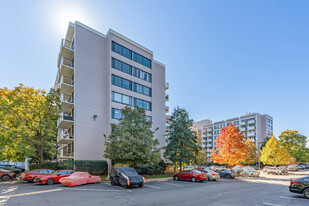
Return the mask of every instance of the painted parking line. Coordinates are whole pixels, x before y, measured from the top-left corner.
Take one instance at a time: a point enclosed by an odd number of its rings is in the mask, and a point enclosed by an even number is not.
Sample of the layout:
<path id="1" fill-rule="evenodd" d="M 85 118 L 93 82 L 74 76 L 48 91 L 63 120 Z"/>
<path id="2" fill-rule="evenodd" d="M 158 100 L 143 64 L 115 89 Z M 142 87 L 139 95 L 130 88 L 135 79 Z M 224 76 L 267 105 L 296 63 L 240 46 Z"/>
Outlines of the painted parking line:
<path id="1" fill-rule="evenodd" d="M 132 192 L 132 190 L 124 188 L 120 186 L 115 186 L 108 183 L 102 183 L 104 184 L 114 188 L 118 189 L 119 192 L 119 188 L 121 190 L 129 191 L 127 192 Z"/>
<path id="2" fill-rule="evenodd" d="M 83 189 L 69 188 L 65 188 L 65 190 L 69 190 L 74 191 L 74 190 L 79 191 L 88 191 L 103 192 L 118 192 L 123 190 L 111 190 L 97 189 Z"/>
<path id="3" fill-rule="evenodd" d="M 265 202 L 261 203 L 264 205 L 277 206 L 281 206 L 283 205 L 274 204 Z"/>
<path id="4" fill-rule="evenodd" d="M 164 182 L 158 182 L 158 183 L 170 185 L 174 186 L 178 186 L 181 187 L 182 185 L 172 183 Z"/>
<path id="5" fill-rule="evenodd" d="M 291 199 L 300 200 L 309 201 L 306 199 L 296 198 L 292 197 L 280 196 L 280 198 Z"/>
<path id="6" fill-rule="evenodd" d="M 52 190 L 47 190 L 35 192 L 24 193 L 18 194 L 8 195 L 4 196 L 0 196 L 0 199 L 11 197 L 15 197 L 22 196 L 31 195 L 45 193 L 52 192 L 61 191 L 64 189 L 54 189 Z"/>
<path id="7" fill-rule="evenodd" d="M 160 187 L 148 185 L 144 184 L 144 187 L 149 187 L 157 189 L 160 189 Z"/>

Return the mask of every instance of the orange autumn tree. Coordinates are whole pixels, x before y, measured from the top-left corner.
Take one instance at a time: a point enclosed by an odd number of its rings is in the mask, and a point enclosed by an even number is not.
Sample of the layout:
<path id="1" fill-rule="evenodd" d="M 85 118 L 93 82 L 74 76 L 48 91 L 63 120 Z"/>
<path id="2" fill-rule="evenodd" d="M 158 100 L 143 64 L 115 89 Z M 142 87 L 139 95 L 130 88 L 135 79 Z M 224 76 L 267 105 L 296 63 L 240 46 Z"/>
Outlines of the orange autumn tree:
<path id="1" fill-rule="evenodd" d="M 225 164 L 229 166 L 237 165 L 238 164 L 249 157 L 248 150 L 248 145 L 247 145 L 243 135 L 238 128 L 231 123 L 228 127 L 221 128 L 221 132 L 219 137 L 215 141 L 216 145 L 212 152 L 210 160 L 214 162 L 214 163 Z"/>

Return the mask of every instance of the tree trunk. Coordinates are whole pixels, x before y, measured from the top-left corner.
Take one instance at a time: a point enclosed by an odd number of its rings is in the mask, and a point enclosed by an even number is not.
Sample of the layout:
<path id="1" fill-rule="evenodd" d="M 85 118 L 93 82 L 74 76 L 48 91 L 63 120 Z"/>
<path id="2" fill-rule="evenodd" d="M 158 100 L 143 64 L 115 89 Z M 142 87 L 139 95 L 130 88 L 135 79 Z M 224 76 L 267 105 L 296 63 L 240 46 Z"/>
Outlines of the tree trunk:
<path id="1" fill-rule="evenodd" d="M 182 161 L 180 159 L 180 172 L 182 172 Z"/>
<path id="2" fill-rule="evenodd" d="M 177 162 L 175 162 L 174 167 L 174 175 L 176 172 L 176 168 Z"/>

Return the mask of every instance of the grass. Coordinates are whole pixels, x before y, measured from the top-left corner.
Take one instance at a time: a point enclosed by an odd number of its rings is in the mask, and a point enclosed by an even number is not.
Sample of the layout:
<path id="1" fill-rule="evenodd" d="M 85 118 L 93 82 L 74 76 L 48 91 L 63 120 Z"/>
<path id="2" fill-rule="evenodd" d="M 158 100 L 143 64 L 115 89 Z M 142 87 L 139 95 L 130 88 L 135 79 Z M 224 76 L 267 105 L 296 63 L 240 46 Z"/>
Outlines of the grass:
<path id="1" fill-rule="evenodd" d="M 151 179 L 164 178 L 168 178 L 173 176 L 173 173 L 164 173 L 166 174 L 156 175 L 143 175 L 145 179 Z M 109 180 L 106 180 L 107 175 L 101 175 L 100 178 L 101 176 L 101 181 L 104 182 L 109 182 Z"/>

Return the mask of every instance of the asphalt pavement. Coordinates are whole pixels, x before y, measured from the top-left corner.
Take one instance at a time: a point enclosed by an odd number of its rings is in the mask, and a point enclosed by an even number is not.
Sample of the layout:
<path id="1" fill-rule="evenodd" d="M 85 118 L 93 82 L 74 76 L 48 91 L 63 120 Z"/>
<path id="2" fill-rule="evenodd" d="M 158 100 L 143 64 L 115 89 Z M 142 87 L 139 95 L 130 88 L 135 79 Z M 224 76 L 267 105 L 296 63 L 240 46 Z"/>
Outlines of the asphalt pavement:
<path id="1" fill-rule="evenodd" d="M 268 205 L 277 206 L 290 205 L 309 206 L 309 199 L 306 199 L 301 195 L 290 193 L 288 187 L 290 178 L 298 178 L 304 176 L 309 176 L 309 171 L 302 171 L 287 175 L 262 175 L 258 178 L 249 178 L 221 179 L 215 182 L 197 182 L 195 183 L 187 181 L 172 181 L 174 180 L 146 182 L 143 188 L 130 188 L 126 189 L 106 183 L 91 184 L 74 187 L 67 187 L 60 184 L 52 185 L 39 185 L 31 183 L 15 181 L 7 182 L 0 182 L 0 205 L 27 205 L 31 206 L 68 205 L 81 206 L 102 205 L 106 206 L 111 205 L 113 206 L 118 205 L 213 205 L 217 206 L 232 205 L 238 206 L 247 205 L 251 206 L 260 205 Z"/>

